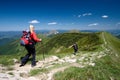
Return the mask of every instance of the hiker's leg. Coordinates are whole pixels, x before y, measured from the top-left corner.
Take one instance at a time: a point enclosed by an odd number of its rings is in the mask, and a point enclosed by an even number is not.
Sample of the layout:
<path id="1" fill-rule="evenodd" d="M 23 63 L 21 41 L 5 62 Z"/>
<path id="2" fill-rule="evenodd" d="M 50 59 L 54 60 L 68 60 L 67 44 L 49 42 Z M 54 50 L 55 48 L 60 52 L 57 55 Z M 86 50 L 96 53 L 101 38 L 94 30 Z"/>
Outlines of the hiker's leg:
<path id="1" fill-rule="evenodd" d="M 30 45 L 30 53 L 32 54 L 32 58 L 31 65 L 34 66 L 36 65 L 36 56 L 35 45 Z"/>
<path id="2" fill-rule="evenodd" d="M 76 55 L 77 51 L 78 50 L 74 49 L 74 55 Z"/>
<path id="3" fill-rule="evenodd" d="M 28 60 L 31 55 L 29 52 L 28 54 L 24 55 L 26 56 L 22 58 L 21 63 L 21 64 L 25 65 L 26 64 Z"/>
<path id="4" fill-rule="evenodd" d="M 36 53 L 33 53 L 32 56 L 32 66 L 35 66 L 36 64 Z"/>
<path id="5" fill-rule="evenodd" d="M 36 64 L 36 56 L 35 45 L 32 50 L 32 66 L 35 66 Z"/>
<path id="6" fill-rule="evenodd" d="M 26 46 L 25 47 L 27 51 L 29 53 L 25 55 L 21 60 L 21 66 L 24 66 L 27 62 L 29 58 L 31 55 L 30 50 L 30 46 L 28 45 Z"/>

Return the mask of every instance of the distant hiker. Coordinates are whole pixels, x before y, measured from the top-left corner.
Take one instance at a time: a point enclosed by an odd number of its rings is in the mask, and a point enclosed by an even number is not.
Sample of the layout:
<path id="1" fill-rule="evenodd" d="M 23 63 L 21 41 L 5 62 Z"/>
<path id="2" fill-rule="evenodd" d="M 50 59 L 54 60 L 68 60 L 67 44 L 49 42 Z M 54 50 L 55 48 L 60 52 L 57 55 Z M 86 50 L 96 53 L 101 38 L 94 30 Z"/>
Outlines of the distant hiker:
<path id="1" fill-rule="evenodd" d="M 78 46 L 75 42 L 72 46 L 74 50 L 74 53 L 72 54 L 76 55 L 76 53 L 78 50 Z"/>
<path id="2" fill-rule="evenodd" d="M 24 45 L 28 53 L 23 58 L 21 58 L 21 64 L 20 67 L 25 65 L 29 58 L 32 55 L 32 62 L 31 65 L 33 67 L 36 66 L 36 50 L 35 50 L 35 44 L 36 44 L 36 42 L 41 42 L 41 39 L 40 39 L 37 37 L 36 33 L 34 32 L 34 26 L 33 25 L 30 25 L 30 31 L 29 31 L 29 34 L 27 38 L 28 38 L 28 43 Z M 23 41 L 23 43 L 26 43 Z M 24 39 L 23 39 L 24 40 Z"/>

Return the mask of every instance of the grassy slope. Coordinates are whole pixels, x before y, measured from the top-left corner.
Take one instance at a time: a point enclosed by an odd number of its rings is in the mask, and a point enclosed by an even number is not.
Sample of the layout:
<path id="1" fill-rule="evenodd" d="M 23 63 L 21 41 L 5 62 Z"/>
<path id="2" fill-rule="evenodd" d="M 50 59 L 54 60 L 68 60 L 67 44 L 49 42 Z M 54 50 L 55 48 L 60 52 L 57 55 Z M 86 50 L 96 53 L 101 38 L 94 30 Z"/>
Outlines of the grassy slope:
<path id="1" fill-rule="evenodd" d="M 105 38 L 107 42 L 107 43 L 109 46 L 108 47 L 112 49 L 116 54 L 119 54 L 120 52 L 120 39 L 117 38 L 106 32 L 107 33 L 103 33 L 105 34 Z"/>
<path id="2" fill-rule="evenodd" d="M 21 52 L 21 49 L 23 52 L 23 47 L 20 46 L 19 41 L 20 40 L 14 40 L 16 41 L 12 41 L 12 42 L 5 45 L 1 47 L 0 48 L 0 54 L 5 55 L 6 55 L 9 54 L 7 55 L 17 54 Z"/>
<path id="3" fill-rule="evenodd" d="M 60 34 L 55 36 L 48 41 L 44 46 L 45 46 L 44 49 L 43 49 L 40 51 L 45 50 L 47 54 L 48 53 L 53 53 L 51 54 L 56 53 L 70 53 L 74 50 L 73 49 L 69 47 L 74 43 L 77 42 L 79 49 L 80 50 L 92 51 L 97 49 L 97 45 L 101 44 L 99 37 L 96 35 L 99 33 L 63 33 L 65 34 Z M 55 51 L 59 50 L 58 51 L 58 52 Z"/>
<path id="4" fill-rule="evenodd" d="M 96 66 L 94 67 L 89 66 L 84 68 L 72 67 L 71 67 L 67 69 L 63 72 L 59 72 L 54 75 L 54 80 L 90 80 L 88 79 L 93 80 L 120 80 L 120 76 L 119 78 L 120 72 L 120 53 L 119 49 L 120 51 L 119 45 L 120 47 L 120 40 L 108 33 L 104 32 L 102 32 L 100 36 L 103 40 L 104 42 L 104 40 L 108 43 L 105 45 L 108 49 L 109 47 L 111 51 L 109 53 L 108 52 L 106 56 L 98 60 L 96 60 Z"/>

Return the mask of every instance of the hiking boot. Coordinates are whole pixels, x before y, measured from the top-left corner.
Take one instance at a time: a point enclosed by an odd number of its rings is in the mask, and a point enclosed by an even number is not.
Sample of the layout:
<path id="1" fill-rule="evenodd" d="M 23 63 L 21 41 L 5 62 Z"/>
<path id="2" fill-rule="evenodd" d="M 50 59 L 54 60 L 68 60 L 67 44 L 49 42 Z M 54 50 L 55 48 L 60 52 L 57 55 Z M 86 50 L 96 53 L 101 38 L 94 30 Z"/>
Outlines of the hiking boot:
<path id="1" fill-rule="evenodd" d="M 21 67 L 25 65 L 22 64 L 18 67 Z"/>
<path id="2" fill-rule="evenodd" d="M 26 64 L 22 64 L 18 67 L 21 67 L 25 65 Z"/>

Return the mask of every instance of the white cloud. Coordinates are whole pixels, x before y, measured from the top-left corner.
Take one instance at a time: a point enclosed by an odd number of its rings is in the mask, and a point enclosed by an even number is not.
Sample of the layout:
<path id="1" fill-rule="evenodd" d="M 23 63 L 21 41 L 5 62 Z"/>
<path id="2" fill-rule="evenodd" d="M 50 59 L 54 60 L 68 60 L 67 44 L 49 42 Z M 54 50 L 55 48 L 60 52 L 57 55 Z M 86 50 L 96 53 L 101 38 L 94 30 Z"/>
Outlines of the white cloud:
<path id="1" fill-rule="evenodd" d="M 28 22 L 34 24 L 39 23 L 39 21 L 37 20 L 33 20 Z"/>
<path id="2" fill-rule="evenodd" d="M 89 26 L 96 26 L 100 24 L 97 23 L 93 23 L 91 24 L 87 25 Z"/>
<path id="3" fill-rule="evenodd" d="M 56 22 L 52 22 L 48 23 L 48 25 L 56 25 L 58 23 Z"/>
<path id="4" fill-rule="evenodd" d="M 84 13 L 83 16 L 88 16 L 92 15 L 92 13 Z"/>
<path id="5" fill-rule="evenodd" d="M 108 15 L 103 15 L 102 18 L 108 18 Z"/>
<path id="6" fill-rule="evenodd" d="M 77 15 L 78 18 L 82 17 L 83 15 L 83 17 L 87 16 L 91 16 L 93 14 L 91 13 L 83 13 L 85 14 L 81 14 Z M 75 17 L 75 16 L 74 15 L 74 17 Z"/>

